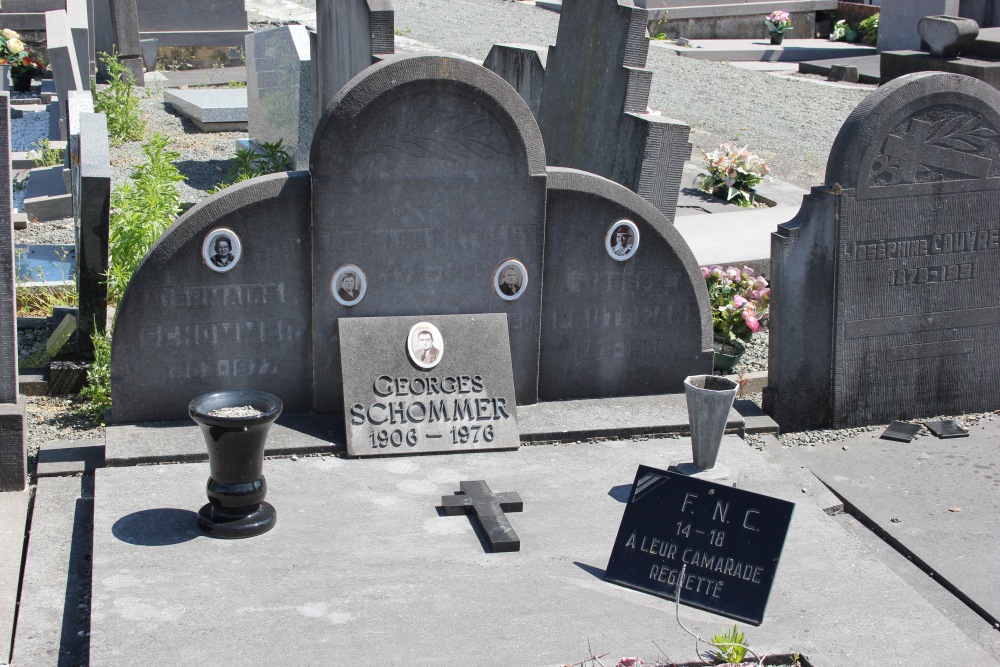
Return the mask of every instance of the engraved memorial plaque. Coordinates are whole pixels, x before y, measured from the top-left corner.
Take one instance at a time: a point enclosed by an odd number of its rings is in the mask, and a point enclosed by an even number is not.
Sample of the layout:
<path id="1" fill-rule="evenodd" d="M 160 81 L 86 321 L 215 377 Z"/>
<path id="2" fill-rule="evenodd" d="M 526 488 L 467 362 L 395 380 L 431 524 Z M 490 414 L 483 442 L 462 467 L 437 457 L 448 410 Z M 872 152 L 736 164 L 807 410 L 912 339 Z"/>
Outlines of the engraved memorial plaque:
<path id="1" fill-rule="evenodd" d="M 434 452 L 516 449 L 520 443 L 516 415 L 507 322 L 503 313 L 430 317 L 346 318 L 339 321 L 348 455 L 353 456 L 407 455 Z"/>
<path id="2" fill-rule="evenodd" d="M 606 580 L 674 601 L 679 584 L 682 603 L 756 625 L 762 622 L 794 508 L 794 503 L 764 495 L 640 465 L 632 489 L 606 571 Z"/>

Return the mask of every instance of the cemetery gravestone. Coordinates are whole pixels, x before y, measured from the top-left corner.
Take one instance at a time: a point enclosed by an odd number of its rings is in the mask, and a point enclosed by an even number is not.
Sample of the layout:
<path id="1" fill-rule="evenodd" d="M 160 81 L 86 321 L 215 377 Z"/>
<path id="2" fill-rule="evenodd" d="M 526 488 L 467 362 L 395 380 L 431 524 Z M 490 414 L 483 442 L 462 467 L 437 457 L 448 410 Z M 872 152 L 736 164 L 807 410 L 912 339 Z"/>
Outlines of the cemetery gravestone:
<path id="1" fill-rule="evenodd" d="M 130 0 L 136 11 L 136 35 L 135 55 L 140 53 L 138 39 L 159 39 L 159 46 L 194 47 L 242 47 L 249 31 L 245 0 L 214 0 L 208 3 L 198 0 L 173 0 L 169 3 L 158 0 Z"/>
<path id="2" fill-rule="evenodd" d="M 66 10 L 45 12 L 47 51 L 58 92 L 60 117 L 66 119 L 68 112 L 67 100 L 69 91 L 84 90 L 78 61 Z M 62 140 L 68 140 L 68 129 L 64 121 L 60 126 Z"/>
<path id="3" fill-rule="evenodd" d="M 814 188 L 797 217 L 772 235 L 772 273 L 771 340 L 765 408 L 786 431 L 822 426 L 847 427 L 930 415 L 967 413 L 995 409 L 1000 402 L 1000 336 L 995 275 L 1000 271 L 1000 228 L 993 213 L 1000 204 L 1000 92 L 975 79 L 952 74 L 920 73 L 894 80 L 865 99 L 850 116 L 835 140 L 827 170 L 826 187 Z"/>
<path id="4" fill-rule="evenodd" d="M 505 315 L 516 404 L 537 403 L 541 386 L 546 399 L 631 395 L 680 389 L 684 376 L 711 369 L 711 321 L 705 284 L 687 246 L 660 212 L 627 189 L 595 175 L 553 168 L 550 189 L 538 124 L 523 99 L 497 75 L 464 59 L 410 55 L 377 63 L 342 89 L 317 127 L 310 153 L 312 172 L 261 178 L 228 189 L 193 208 L 162 236 L 137 270 L 118 310 L 112 353 L 113 420 L 117 423 L 185 418 L 189 398 L 210 390 L 254 388 L 281 396 L 289 413 L 345 414 L 343 377 L 355 375 L 342 361 L 340 332 L 350 330 L 350 318 L 461 316 L 474 319 Z"/>
<path id="5" fill-rule="evenodd" d="M 673 226 L 652 205 L 634 193 L 611 181 L 577 170 L 550 168 L 546 226 L 545 285 L 538 393 L 543 400 L 682 392 L 684 377 L 711 372 L 713 360 L 711 316 L 706 285 L 693 254 Z M 634 254 L 624 258 L 616 255 L 604 241 L 616 232 L 622 220 L 635 224 Z"/>
<path id="6" fill-rule="evenodd" d="M 607 568 L 605 578 L 609 581 L 675 601 L 678 590 L 683 603 L 755 625 L 762 623 L 794 508 L 793 503 L 764 495 L 640 465 L 637 472 Z"/>
<path id="7" fill-rule="evenodd" d="M 958 16 L 960 0 L 881 0 L 877 47 L 880 52 L 902 50 L 920 50 L 921 42 L 918 28 L 919 20 L 925 16 L 940 15 Z"/>
<path id="8" fill-rule="evenodd" d="M 394 49 L 394 14 L 390 0 L 318 0 L 316 4 L 317 37 L 315 58 L 316 68 L 316 79 L 314 116 L 318 119 L 342 87 L 358 73 L 373 63 L 376 54 L 392 54 Z"/>
<path id="9" fill-rule="evenodd" d="M 25 403 L 18 391 L 17 339 L 13 229 L 11 217 L 12 203 L 10 154 L 10 138 L 9 93 L 0 91 L 0 182 L 0 491 L 22 491 L 27 483 L 26 451 L 25 446 L 26 421 Z"/>
<path id="10" fill-rule="evenodd" d="M 88 0 L 67 0 L 66 5 L 69 26 L 76 53 L 76 60 L 79 68 L 82 90 L 90 90 L 90 79 L 94 70 L 94 53 L 88 14 Z"/>
<path id="11" fill-rule="evenodd" d="M 280 140 L 291 155 L 296 169 L 308 169 L 313 125 L 311 79 L 312 66 L 309 36 L 305 26 L 290 25 L 247 35 L 246 42 L 248 113 L 249 138 L 254 143 L 276 142 Z"/>
<path id="12" fill-rule="evenodd" d="M 684 163 L 691 156 L 690 128 L 682 123 L 646 113 L 652 73 L 645 68 L 648 46 L 646 34 L 647 11 L 617 0 L 579 0 L 565 5 L 561 12 L 556 45 L 549 48 L 538 119 L 546 145 L 548 165 L 575 168 L 594 173 L 624 185 L 649 201 L 672 221 L 675 213 Z"/>
<path id="13" fill-rule="evenodd" d="M 94 35 L 95 47 L 98 56 L 102 53 L 110 54 L 115 53 L 119 54 L 120 60 L 138 86 L 144 85 L 140 44 L 138 16 L 136 0 L 92 0 L 95 31 Z M 106 80 L 108 74 L 107 66 L 98 58 L 97 68 L 100 76 Z M 177 2 L 171 2 L 169 6 L 176 6 Z M 188 21 L 192 18 L 189 14 Z"/>
<path id="14" fill-rule="evenodd" d="M 338 323 L 343 374 L 344 410 L 349 456 L 374 456 L 480 450 L 515 449 L 520 446 L 506 317 L 502 314 L 471 315 L 396 318 L 341 318 Z"/>
<path id="15" fill-rule="evenodd" d="M 79 117 L 80 127 L 77 178 L 77 216 L 78 234 L 77 275 L 79 314 L 79 351 L 86 357 L 93 356 L 92 332 L 104 332 L 107 322 L 107 275 L 111 179 L 110 152 L 105 114 L 81 113 Z"/>
<path id="16" fill-rule="evenodd" d="M 484 66 L 498 75 L 515 88 L 531 109 L 534 116 L 538 118 L 545 73 L 539 50 L 533 46 L 513 44 L 494 44 L 484 62 Z"/>

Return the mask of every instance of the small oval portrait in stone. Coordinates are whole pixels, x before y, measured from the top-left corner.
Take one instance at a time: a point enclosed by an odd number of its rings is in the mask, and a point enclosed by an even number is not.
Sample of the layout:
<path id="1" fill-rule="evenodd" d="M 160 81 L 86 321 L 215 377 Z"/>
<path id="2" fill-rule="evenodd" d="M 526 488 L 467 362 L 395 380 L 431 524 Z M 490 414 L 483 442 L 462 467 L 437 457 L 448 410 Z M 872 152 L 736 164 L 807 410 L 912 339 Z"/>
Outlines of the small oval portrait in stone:
<path id="1" fill-rule="evenodd" d="M 215 272 L 226 272 L 232 269 L 241 260 L 242 248 L 240 240 L 232 230 L 224 228 L 215 228 L 207 234 L 203 243 L 202 252 L 203 258 L 207 266 Z"/>
<path id="2" fill-rule="evenodd" d="M 526 290 L 528 279 L 527 270 L 523 263 L 515 259 L 507 259 L 498 266 L 493 277 L 494 289 L 498 296 L 507 301 L 513 301 L 520 297 Z"/>
<path id="3" fill-rule="evenodd" d="M 632 257 L 638 248 L 639 240 L 639 232 L 635 223 L 629 220 L 623 219 L 615 222 L 610 226 L 606 234 L 605 244 L 608 254 L 617 261 L 624 261 Z"/>
<path id="4" fill-rule="evenodd" d="M 443 339 L 439 331 L 433 324 L 426 322 L 419 322 L 411 328 L 407 338 L 407 351 L 412 362 L 421 369 L 431 369 L 439 363 L 443 355 L 444 349 Z"/>
<path id="5" fill-rule="evenodd" d="M 346 264 L 337 269 L 331 280 L 330 287 L 334 299 L 340 304 L 346 306 L 353 306 L 359 303 L 365 296 L 367 289 L 367 281 L 365 275 L 358 266 L 351 264 Z"/>

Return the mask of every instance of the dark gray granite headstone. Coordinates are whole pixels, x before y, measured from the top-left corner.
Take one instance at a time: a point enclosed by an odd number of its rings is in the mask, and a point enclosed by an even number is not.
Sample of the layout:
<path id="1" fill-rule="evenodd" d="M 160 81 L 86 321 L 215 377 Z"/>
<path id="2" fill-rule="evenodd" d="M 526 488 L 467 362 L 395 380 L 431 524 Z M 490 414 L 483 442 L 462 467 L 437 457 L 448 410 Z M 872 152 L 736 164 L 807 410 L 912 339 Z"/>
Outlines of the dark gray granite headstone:
<path id="1" fill-rule="evenodd" d="M 712 373 L 712 326 L 706 286 L 695 259 L 686 242 L 663 215 L 642 198 L 616 183 L 584 172 L 549 167 L 543 311 L 539 379 L 539 400 L 552 400 L 682 392 L 685 376 Z M 623 219 L 636 224 L 639 236 L 635 254 L 622 262 L 611 255 L 604 242 L 608 234 Z"/>
<path id="2" fill-rule="evenodd" d="M 151 249 L 133 277 L 118 310 L 113 334 L 112 369 L 113 422 L 118 423 L 163 419 L 187 419 L 187 402 L 203 392 L 225 389 L 261 389 L 281 397 L 288 414 L 310 412 L 312 363 L 309 336 L 311 328 L 310 288 L 309 175 L 304 172 L 287 172 L 263 177 L 225 189 L 182 216 Z M 215 266 L 212 259 L 218 252 L 217 234 L 229 237 L 233 258 L 223 267 Z"/>
<path id="3" fill-rule="evenodd" d="M 680 122 L 646 114 L 652 73 L 645 68 L 648 49 L 646 33 L 647 11 L 635 7 L 627 0 L 577 0 L 564 6 L 561 13 L 556 45 L 549 48 L 538 122 L 544 137 L 549 165 L 585 170 L 611 179 L 640 194 L 673 221 L 684 163 L 690 157 L 689 127 Z"/>
<path id="4" fill-rule="evenodd" d="M 317 128 L 311 152 L 313 183 L 313 337 L 317 411 L 331 413 L 341 410 L 339 345 L 335 323 L 342 317 L 505 312 L 509 322 L 515 386 L 519 405 L 536 402 L 545 205 L 545 160 L 541 137 L 529 108 L 507 83 L 483 67 L 460 59 L 437 56 L 412 56 L 381 62 L 342 90 Z M 332 297 L 330 281 L 345 264 L 358 266 L 367 278 L 367 294 L 356 305 L 344 306 Z M 529 278 L 515 300 L 506 300 L 494 290 L 494 274 L 509 258 L 522 262 Z"/>
<path id="5" fill-rule="evenodd" d="M 492 314 L 379 318 L 344 318 L 339 321 L 347 450 L 350 456 L 379 456 L 479 450 L 516 449 L 520 446 L 506 315 Z M 424 368 L 409 356 L 421 353 L 414 344 L 424 322 L 436 328 L 423 334 L 430 343 L 433 367 Z"/>
<path id="6" fill-rule="evenodd" d="M 317 86 L 313 93 L 315 100 L 314 112 L 317 118 L 322 114 L 338 92 L 351 78 L 373 63 L 374 55 L 394 53 L 394 14 L 390 0 L 316 0 L 317 50 L 314 60 L 317 71 Z"/>
<path id="7" fill-rule="evenodd" d="M 136 0 L 93 0 L 93 8 L 95 20 L 95 45 L 98 56 L 98 71 L 103 78 L 107 76 L 106 66 L 100 61 L 99 54 L 117 52 L 122 62 L 136 80 L 136 85 L 143 86 L 143 77 L 139 31 L 139 22 Z M 162 6 L 176 6 L 176 2 L 158 4 Z M 189 13 L 186 20 L 193 21 L 193 17 Z"/>
<path id="8" fill-rule="evenodd" d="M 304 26 L 290 25 L 250 34 L 246 38 L 248 132 L 250 140 L 256 143 L 281 141 L 292 156 L 296 169 L 308 169 L 313 126 L 311 82 L 312 66 L 309 35 Z"/>
<path id="9" fill-rule="evenodd" d="M 17 341 L 13 229 L 11 217 L 12 206 L 10 142 L 9 92 L 0 92 L 0 491 L 22 491 L 27 483 L 26 421 L 25 402 L 18 392 Z"/>
<path id="10" fill-rule="evenodd" d="M 529 106 L 537 120 L 541 101 L 545 72 L 539 48 L 530 45 L 510 44 L 494 44 L 484 62 L 483 66 L 497 74 L 515 88 Z"/>
<path id="11" fill-rule="evenodd" d="M 105 114 L 81 113 L 78 118 L 80 126 L 76 192 L 78 236 L 77 271 L 79 306 L 79 348 L 82 355 L 92 357 L 93 349 L 90 335 L 94 331 L 104 331 L 107 323 L 107 294 L 106 275 L 108 267 L 108 247 L 111 181 L 110 151 Z"/>
<path id="12" fill-rule="evenodd" d="M 1000 311 L 996 276 L 1000 270 L 1000 230 L 995 213 L 1000 207 L 1000 92 L 976 80 L 952 74 L 919 73 L 892 81 L 867 97 L 848 118 L 832 148 L 824 187 L 814 188 L 797 217 L 772 235 L 772 300 L 770 332 L 769 380 L 764 406 L 785 431 L 831 425 L 838 427 L 885 423 L 897 419 L 992 410 L 1000 403 Z"/>

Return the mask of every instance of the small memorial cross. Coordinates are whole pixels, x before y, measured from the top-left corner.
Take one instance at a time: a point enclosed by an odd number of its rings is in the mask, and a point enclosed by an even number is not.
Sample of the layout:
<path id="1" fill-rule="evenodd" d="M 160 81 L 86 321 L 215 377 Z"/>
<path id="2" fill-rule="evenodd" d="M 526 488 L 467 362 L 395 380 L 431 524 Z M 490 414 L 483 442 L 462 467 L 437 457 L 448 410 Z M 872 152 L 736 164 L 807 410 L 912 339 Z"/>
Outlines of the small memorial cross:
<path id="1" fill-rule="evenodd" d="M 442 505 L 446 515 L 451 516 L 472 512 L 476 517 L 479 524 L 486 534 L 492 552 L 505 552 L 520 551 L 520 541 L 507 520 L 504 512 L 519 512 L 523 510 L 523 503 L 516 492 L 493 493 L 485 481 L 460 481 L 460 495 L 442 496 Z"/>

